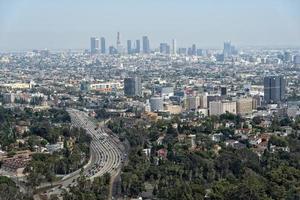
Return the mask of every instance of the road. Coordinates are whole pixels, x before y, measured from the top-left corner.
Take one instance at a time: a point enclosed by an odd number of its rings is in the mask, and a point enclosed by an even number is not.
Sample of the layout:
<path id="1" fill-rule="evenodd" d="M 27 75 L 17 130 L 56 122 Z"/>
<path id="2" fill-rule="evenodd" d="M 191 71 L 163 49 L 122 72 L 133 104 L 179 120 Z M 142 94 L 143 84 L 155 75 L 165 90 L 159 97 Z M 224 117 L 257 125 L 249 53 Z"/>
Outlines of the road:
<path id="1" fill-rule="evenodd" d="M 96 177 L 101 176 L 108 172 L 112 177 L 116 175 L 120 169 L 124 158 L 124 154 L 125 150 L 124 147 L 117 137 L 111 134 L 106 133 L 104 126 L 97 127 L 87 114 L 81 111 L 73 109 L 67 109 L 68 112 L 71 118 L 71 126 L 76 127 L 80 127 L 85 129 L 87 134 L 91 136 L 90 151 L 90 159 L 87 165 L 83 169 L 83 174 L 86 178 L 90 179 L 94 179 Z M 76 185 L 76 180 L 80 175 L 81 170 L 77 170 L 77 171 L 63 177 L 62 180 L 52 184 L 55 186 L 46 192 L 49 197 L 52 193 L 53 194 L 61 195 L 62 189 L 67 189 L 68 186 Z M 43 187 L 48 186 L 44 185 Z"/>

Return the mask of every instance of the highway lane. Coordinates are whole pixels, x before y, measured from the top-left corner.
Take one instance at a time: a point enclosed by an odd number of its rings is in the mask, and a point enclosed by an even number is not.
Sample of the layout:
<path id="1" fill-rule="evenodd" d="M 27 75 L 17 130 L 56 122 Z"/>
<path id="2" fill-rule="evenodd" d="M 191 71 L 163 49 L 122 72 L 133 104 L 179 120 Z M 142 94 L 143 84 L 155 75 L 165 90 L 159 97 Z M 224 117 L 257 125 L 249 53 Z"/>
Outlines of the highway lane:
<path id="1" fill-rule="evenodd" d="M 90 160 L 88 164 L 83 168 L 83 175 L 87 178 L 92 180 L 96 177 L 102 176 L 106 173 L 112 174 L 110 175 L 113 176 L 120 170 L 124 156 L 125 148 L 116 136 L 108 134 L 102 126 L 98 127 L 96 125 L 87 114 L 81 111 L 73 109 L 67 109 L 68 112 L 71 118 L 71 126 L 85 129 L 87 134 L 91 136 L 90 151 Z M 60 181 L 53 185 L 57 185 L 51 189 L 47 191 L 47 195 L 55 194 L 60 195 L 63 189 L 68 189 L 68 186 L 72 186 L 76 184 L 76 180 L 80 177 L 80 170 L 76 171 L 66 176 Z"/>
<path id="2" fill-rule="evenodd" d="M 84 128 L 91 137 L 92 139 L 90 153 L 91 151 L 91 161 L 90 165 L 85 168 L 84 173 L 85 177 L 93 179 L 95 177 L 100 176 L 106 173 L 114 173 L 120 166 L 121 168 L 121 164 L 123 157 L 123 153 L 122 145 L 120 141 L 115 141 L 116 138 L 114 138 L 106 133 L 103 127 L 96 128 L 96 125 L 90 120 L 88 115 L 84 112 L 72 109 L 67 109 L 71 117 L 73 126 Z"/>

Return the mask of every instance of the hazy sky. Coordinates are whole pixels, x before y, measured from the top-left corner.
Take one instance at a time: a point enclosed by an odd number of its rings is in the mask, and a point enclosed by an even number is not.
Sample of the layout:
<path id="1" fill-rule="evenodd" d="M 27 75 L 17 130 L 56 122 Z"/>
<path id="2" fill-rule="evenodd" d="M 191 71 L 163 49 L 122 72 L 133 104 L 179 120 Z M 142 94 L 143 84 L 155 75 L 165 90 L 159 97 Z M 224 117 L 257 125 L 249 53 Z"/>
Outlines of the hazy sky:
<path id="1" fill-rule="evenodd" d="M 251 45 L 287 45 L 300 46 L 300 0 L 295 0 L 0 0 L 0 51 L 8 50 L 43 49 L 62 49 L 89 48 L 89 36 L 104 36 L 108 43 L 116 44 L 116 32 L 120 30 L 122 43 L 125 44 L 127 39 L 136 39 L 148 34 L 151 47 L 156 46 L 161 42 L 171 42 L 172 37 L 177 40 L 177 46 L 186 46 L 195 43 L 199 47 L 222 47 L 223 40 L 230 40 L 238 46 Z"/>

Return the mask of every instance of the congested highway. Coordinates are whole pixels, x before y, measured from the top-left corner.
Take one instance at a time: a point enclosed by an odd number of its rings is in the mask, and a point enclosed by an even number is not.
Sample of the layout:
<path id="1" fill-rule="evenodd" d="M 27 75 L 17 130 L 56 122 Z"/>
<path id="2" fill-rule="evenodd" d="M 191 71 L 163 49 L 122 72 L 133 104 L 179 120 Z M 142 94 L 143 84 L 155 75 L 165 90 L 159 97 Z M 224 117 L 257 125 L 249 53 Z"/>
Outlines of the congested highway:
<path id="1" fill-rule="evenodd" d="M 108 172 L 112 177 L 117 174 L 120 169 L 126 155 L 124 149 L 124 147 L 117 137 L 111 134 L 107 134 L 104 127 L 100 126 L 96 126 L 94 122 L 85 112 L 73 109 L 67 109 L 68 112 L 71 118 L 71 126 L 85 129 L 87 134 L 91 137 L 90 150 L 90 158 L 87 164 L 83 168 L 83 175 L 88 179 L 93 179 L 103 175 Z M 76 180 L 80 177 L 81 169 L 65 176 L 59 181 L 51 185 L 55 186 L 48 190 L 43 194 L 47 194 L 47 196 L 54 195 L 60 195 L 63 190 L 68 188 L 69 186 L 73 186 L 77 184 Z M 35 199 L 41 199 L 37 195 Z M 43 187 L 50 186 L 46 184 Z"/>
<path id="2" fill-rule="evenodd" d="M 91 160 L 89 164 L 85 167 L 84 171 L 84 175 L 89 178 L 93 178 L 108 173 L 112 174 L 118 170 L 121 165 L 123 158 L 122 151 L 123 153 L 122 145 L 117 137 L 112 135 L 108 135 L 103 127 L 98 127 L 90 120 L 88 115 L 84 112 L 72 109 L 69 109 L 68 111 L 71 117 L 72 122 L 72 126 L 84 128 L 86 130 L 87 134 L 91 136 L 92 140 L 90 146 L 90 150 Z"/>

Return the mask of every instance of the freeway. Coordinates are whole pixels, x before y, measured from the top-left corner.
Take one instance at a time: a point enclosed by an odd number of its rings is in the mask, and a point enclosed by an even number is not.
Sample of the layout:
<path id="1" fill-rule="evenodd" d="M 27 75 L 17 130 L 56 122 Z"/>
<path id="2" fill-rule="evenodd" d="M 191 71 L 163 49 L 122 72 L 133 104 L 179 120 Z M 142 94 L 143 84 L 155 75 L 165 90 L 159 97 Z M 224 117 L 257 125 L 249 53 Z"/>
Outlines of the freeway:
<path id="1" fill-rule="evenodd" d="M 73 109 L 69 109 L 68 111 L 71 117 L 72 121 L 72 126 L 84 128 L 91 137 L 92 138 L 90 150 L 91 154 L 91 163 L 85 168 L 84 173 L 85 177 L 93 178 L 102 175 L 106 173 L 113 173 L 117 171 L 121 164 L 123 158 L 122 153 L 123 152 L 122 145 L 118 138 L 112 135 L 108 135 L 103 127 L 99 127 L 97 128 L 95 124 L 91 121 L 86 113 Z"/>
<path id="2" fill-rule="evenodd" d="M 106 132 L 104 127 L 102 126 L 97 127 L 96 125 L 85 112 L 73 109 L 67 109 L 68 112 L 71 118 L 71 126 L 85 129 L 87 134 L 91 136 L 90 151 L 90 159 L 88 163 L 84 166 L 83 170 L 83 174 L 86 178 L 90 179 L 94 179 L 96 177 L 101 176 L 108 172 L 112 177 L 116 175 L 119 171 L 121 167 L 124 157 L 123 152 L 125 152 L 124 147 L 117 137 L 113 135 Z M 51 185 L 54 185 L 54 187 L 46 192 L 47 196 L 53 194 L 61 195 L 62 189 L 67 189 L 68 186 L 76 185 L 76 180 L 80 175 L 80 170 L 78 170 L 66 176 L 59 181 Z"/>

